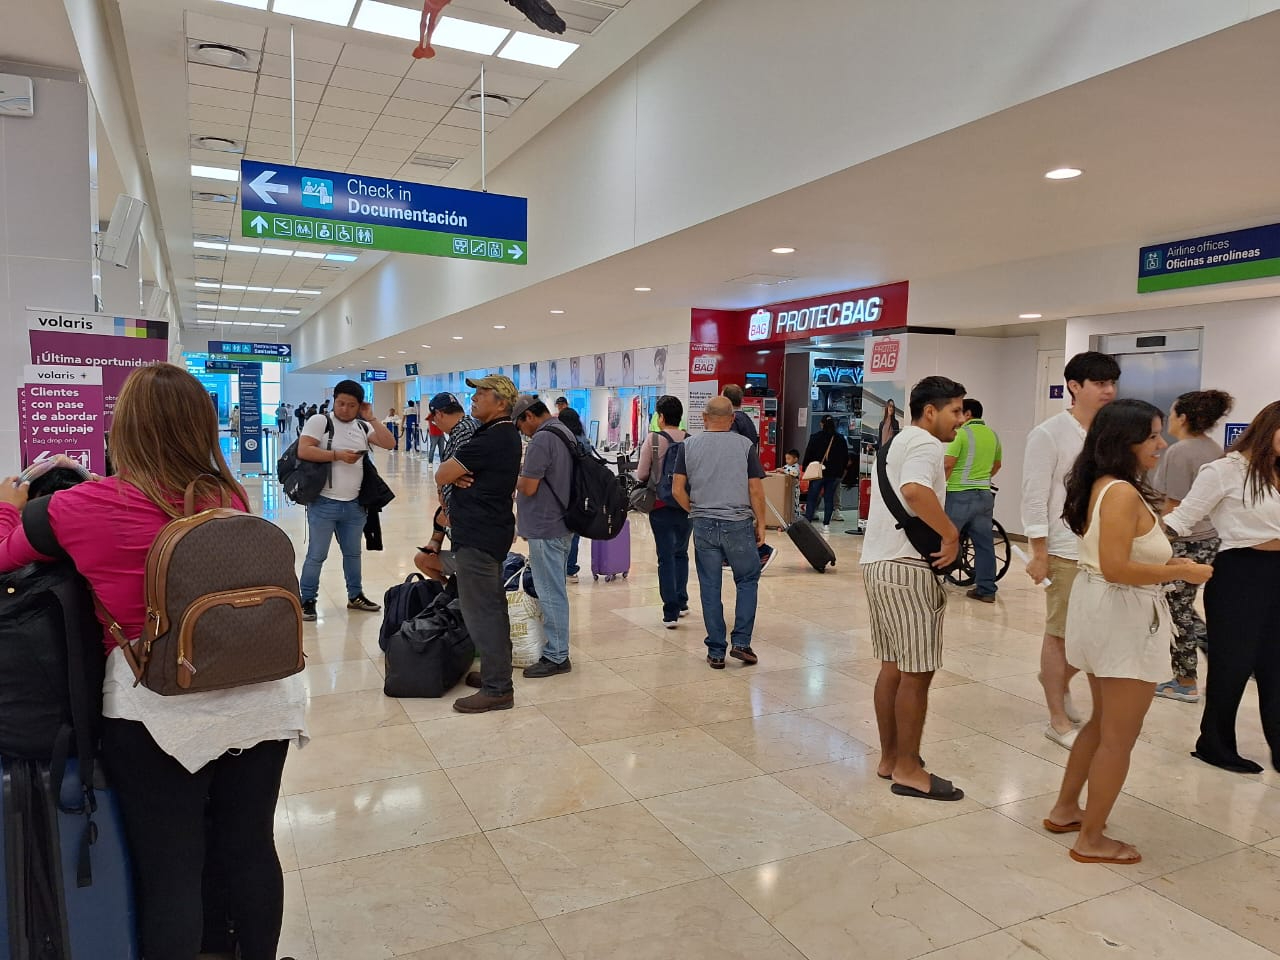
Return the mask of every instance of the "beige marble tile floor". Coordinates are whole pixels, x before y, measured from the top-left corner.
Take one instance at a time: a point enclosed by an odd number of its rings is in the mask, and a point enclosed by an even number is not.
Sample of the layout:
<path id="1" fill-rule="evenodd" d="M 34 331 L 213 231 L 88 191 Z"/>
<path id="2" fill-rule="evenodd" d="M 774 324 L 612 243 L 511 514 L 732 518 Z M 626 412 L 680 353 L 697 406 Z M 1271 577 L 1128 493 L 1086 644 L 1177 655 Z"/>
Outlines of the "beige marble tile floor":
<path id="1" fill-rule="evenodd" d="M 585 543 L 581 582 L 571 586 L 573 673 L 532 682 L 516 676 L 516 710 L 476 717 L 454 714 L 450 701 L 384 699 L 376 616 L 347 612 L 337 549 L 324 568 L 319 621 L 306 627 L 312 743 L 288 758 L 276 831 L 286 875 L 286 916 L 280 954 L 304 960 L 838 960 L 1002 960 L 1280 956 L 1280 774 L 1240 777 L 1204 766 L 1189 757 L 1200 708 L 1165 700 L 1154 703 L 1112 822 L 1115 833 L 1140 845 L 1145 862 L 1134 868 L 1079 865 L 1065 855 L 1070 840 L 1041 830 L 1067 754 L 1044 738 L 1037 674 L 1041 596 L 1017 567 L 1009 572 L 994 606 L 978 605 L 949 590 L 945 668 L 933 690 L 924 753 L 931 768 L 967 790 L 966 800 L 949 804 L 898 798 L 875 776 L 878 747 L 871 697 L 875 676 L 857 561 L 860 540 L 832 527 L 839 564 L 825 576 L 812 572 L 783 535 L 769 535 L 781 554 L 759 584 L 758 667 L 706 668 L 695 575 L 691 615 L 673 631 L 662 629 L 652 541 L 645 521 L 632 517 L 632 569 L 628 580 L 592 582 Z M 425 538 L 434 504 L 425 461 L 402 453 L 378 458 L 399 496 L 382 518 L 387 551 L 364 555 L 365 592 L 373 598 L 412 571 L 413 546 Z M 1242 751 L 1266 763 L 1252 690 L 1239 717 Z M 303 547 L 303 511 L 280 500 L 267 480 L 268 513 Z"/>

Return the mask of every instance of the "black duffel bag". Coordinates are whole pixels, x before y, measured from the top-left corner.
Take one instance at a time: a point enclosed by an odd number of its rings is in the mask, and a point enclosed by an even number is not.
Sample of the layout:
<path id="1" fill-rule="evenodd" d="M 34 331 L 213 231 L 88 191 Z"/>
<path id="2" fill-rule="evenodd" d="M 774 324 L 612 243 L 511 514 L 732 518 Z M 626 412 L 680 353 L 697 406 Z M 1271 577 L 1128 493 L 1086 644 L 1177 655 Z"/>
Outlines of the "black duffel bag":
<path id="1" fill-rule="evenodd" d="M 388 640 L 385 664 L 384 694 L 389 697 L 408 698 L 440 698 L 457 684 L 471 667 L 475 659 L 475 649 L 465 625 L 452 581 L 448 588 L 437 596 L 429 607 L 419 616 L 405 623 Z"/>

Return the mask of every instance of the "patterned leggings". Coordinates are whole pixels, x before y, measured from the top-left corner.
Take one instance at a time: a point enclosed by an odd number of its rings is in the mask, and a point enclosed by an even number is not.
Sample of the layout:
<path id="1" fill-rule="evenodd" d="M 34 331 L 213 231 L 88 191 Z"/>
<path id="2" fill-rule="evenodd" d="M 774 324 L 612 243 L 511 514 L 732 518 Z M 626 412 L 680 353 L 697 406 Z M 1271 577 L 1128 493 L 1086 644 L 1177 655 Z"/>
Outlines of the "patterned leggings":
<path id="1" fill-rule="evenodd" d="M 1181 581 L 1175 581 L 1170 587 L 1167 596 L 1172 616 L 1175 632 L 1171 647 L 1172 670 L 1175 676 L 1196 679 L 1198 663 L 1197 647 L 1207 645 L 1206 623 L 1194 607 L 1197 591 L 1197 586 Z M 1221 541 L 1217 537 L 1198 541 L 1173 540 L 1172 544 L 1174 557 L 1187 557 L 1197 563 L 1211 564 L 1217 554 Z"/>

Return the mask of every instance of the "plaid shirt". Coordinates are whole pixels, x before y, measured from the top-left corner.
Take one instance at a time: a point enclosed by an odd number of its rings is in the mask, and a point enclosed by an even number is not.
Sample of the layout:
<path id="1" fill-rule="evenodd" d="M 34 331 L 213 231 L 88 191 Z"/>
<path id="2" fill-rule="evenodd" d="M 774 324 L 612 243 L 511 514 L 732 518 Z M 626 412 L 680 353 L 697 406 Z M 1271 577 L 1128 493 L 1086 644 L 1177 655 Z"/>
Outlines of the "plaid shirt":
<path id="1" fill-rule="evenodd" d="M 443 456 L 442 463 L 454 458 L 458 450 L 468 442 L 478 429 L 480 425 L 479 421 L 466 414 L 449 433 Z M 454 487 L 452 483 L 441 488 L 440 497 L 446 513 L 449 512 L 451 499 Z"/>

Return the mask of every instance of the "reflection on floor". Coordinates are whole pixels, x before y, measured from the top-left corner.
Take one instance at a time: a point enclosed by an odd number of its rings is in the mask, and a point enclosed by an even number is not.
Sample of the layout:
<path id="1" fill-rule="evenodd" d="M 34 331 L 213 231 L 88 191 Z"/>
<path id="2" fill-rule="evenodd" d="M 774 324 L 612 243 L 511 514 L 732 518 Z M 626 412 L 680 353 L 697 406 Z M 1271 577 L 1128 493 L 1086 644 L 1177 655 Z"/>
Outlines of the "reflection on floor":
<path id="1" fill-rule="evenodd" d="M 840 564 L 826 576 L 811 572 L 783 535 L 770 535 L 782 554 L 762 580 L 755 644 L 761 664 L 712 672 L 704 663 L 698 608 L 671 633 L 661 627 L 651 540 L 645 522 L 634 523 L 631 578 L 572 585 L 572 674 L 535 681 L 516 680 L 516 710 L 462 717 L 444 700 L 384 699 L 376 616 L 347 612 L 337 548 L 325 568 L 318 623 L 307 626 L 312 744 L 289 757 L 278 815 L 278 844 L 287 874 L 283 955 L 330 960 L 481 958 L 485 960 L 757 960 L 933 957 L 937 960 L 1264 957 L 1280 954 L 1280 774 L 1243 778 L 1189 759 L 1199 707 L 1157 699 L 1112 823 L 1115 835 L 1138 844 L 1145 858 L 1137 867 L 1082 866 L 1065 856 L 1070 837 L 1050 837 L 1038 826 L 1059 783 L 1065 752 L 1045 739 L 1037 672 L 1043 600 L 1018 569 L 1009 571 L 996 606 L 978 605 L 953 590 L 947 616 L 946 670 L 937 676 L 925 741 L 928 766 L 966 789 L 964 802 L 938 803 L 896 798 L 877 777 L 866 603 L 855 563 L 861 540 L 832 528 Z M 424 541 L 434 503 L 425 461 L 403 454 L 379 457 L 400 496 L 383 517 L 387 552 L 365 555 L 365 589 L 372 598 L 410 571 L 414 545 Z M 303 546 L 304 515 L 265 480 L 266 511 Z M 1252 691 L 1240 719 L 1241 752 L 1266 762 Z"/>

